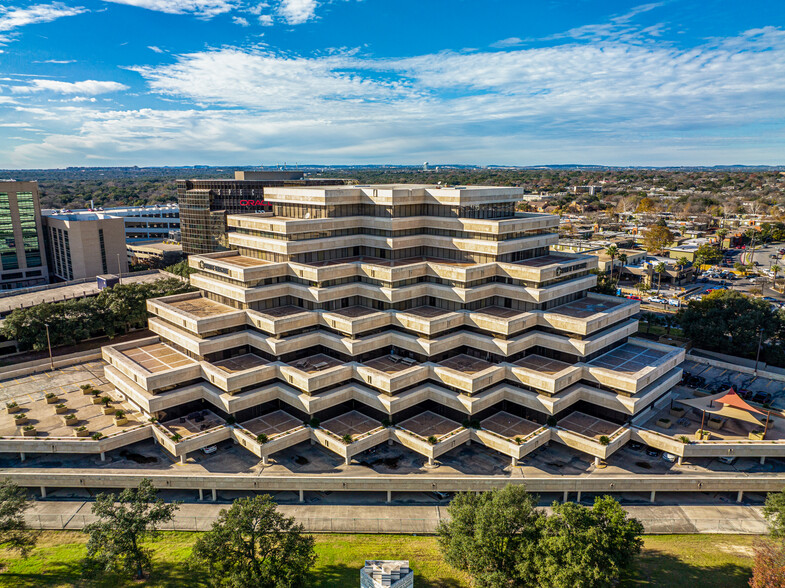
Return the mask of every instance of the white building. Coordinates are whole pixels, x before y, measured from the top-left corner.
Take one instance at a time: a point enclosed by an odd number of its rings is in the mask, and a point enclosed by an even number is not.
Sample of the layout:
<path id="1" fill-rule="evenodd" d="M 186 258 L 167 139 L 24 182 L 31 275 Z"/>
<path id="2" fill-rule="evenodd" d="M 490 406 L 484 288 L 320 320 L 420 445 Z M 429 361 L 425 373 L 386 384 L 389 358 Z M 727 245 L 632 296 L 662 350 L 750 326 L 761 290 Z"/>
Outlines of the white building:
<path id="1" fill-rule="evenodd" d="M 74 221 L 83 216 L 87 219 L 103 218 L 123 218 L 125 230 L 125 242 L 130 243 L 141 241 L 162 240 L 170 238 L 170 233 L 180 230 L 179 206 L 176 202 L 162 205 L 142 206 L 79 210 L 72 211 L 68 210 L 46 209 L 41 212 L 44 217 L 64 214 L 68 214 Z"/>

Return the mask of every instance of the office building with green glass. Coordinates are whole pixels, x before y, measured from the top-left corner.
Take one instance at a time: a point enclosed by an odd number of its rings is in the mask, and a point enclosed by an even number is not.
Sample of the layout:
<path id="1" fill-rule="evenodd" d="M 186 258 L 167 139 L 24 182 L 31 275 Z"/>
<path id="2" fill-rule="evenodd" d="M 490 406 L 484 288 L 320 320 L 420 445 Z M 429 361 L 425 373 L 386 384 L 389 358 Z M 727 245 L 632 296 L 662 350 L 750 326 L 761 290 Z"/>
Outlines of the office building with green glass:
<path id="1" fill-rule="evenodd" d="M 0 182 L 0 289 L 5 290 L 39 285 L 48 283 L 48 270 L 43 248 L 43 235 L 41 214 L 37 182 L 20 182 L 7 180 Z"/>

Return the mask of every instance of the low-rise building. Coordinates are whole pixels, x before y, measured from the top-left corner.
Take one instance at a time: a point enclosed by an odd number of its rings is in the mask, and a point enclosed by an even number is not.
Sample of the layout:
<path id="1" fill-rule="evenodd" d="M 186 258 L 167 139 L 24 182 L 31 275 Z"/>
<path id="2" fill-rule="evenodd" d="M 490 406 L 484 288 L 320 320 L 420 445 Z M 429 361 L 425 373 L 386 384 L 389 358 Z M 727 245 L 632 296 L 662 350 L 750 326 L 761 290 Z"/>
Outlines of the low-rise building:
<path id="1" fill-rule="evenodd" d="M 177 263 L 182 260 L 183 256 L 182 246 L 178 243 L 166 240 L 168 241 L 145 241 L 127 244 L 127 248 L 129 263 L 137 265 L 144 265 L 152 267 L 165 267 Z"/>

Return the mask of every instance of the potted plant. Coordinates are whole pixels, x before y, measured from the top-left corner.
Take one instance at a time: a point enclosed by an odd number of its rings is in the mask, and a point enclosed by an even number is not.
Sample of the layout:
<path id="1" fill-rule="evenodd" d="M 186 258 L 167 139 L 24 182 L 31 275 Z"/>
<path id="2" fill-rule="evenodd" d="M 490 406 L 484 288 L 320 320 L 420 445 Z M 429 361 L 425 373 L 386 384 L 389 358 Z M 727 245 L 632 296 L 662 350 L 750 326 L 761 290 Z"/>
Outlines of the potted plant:
<path id="1" fill-rule="evenodd" d="M 182 435 L 178 434 L 179 433 L 175 433 L 170 436 L 170 438 L 171 440 L 176 443 L 183 439 Z"/>
<path id="2" fill-rule="evenodd" d="M 665 429 L 669 429 L 671 426 L 671 420 L 667 418 L 659 418 L 656 423 L 656 425 Z"/>
<path id="3" fill-rule="evenodd" d="M 723 420 L 719 418 L 712 417 L 708 420 L 708 424 L 707 422 L 709 428 L 715 430 L 720 430 L 723 424 Z"/>
<path id="4" fill-rule="evenodd" d="M 610 441 L 610 437 L 604 435 L 599 438 L 599 443 L 604 446 L 605 446 L 609 445 Z"/>
<path id="5" fill-rule="evenodd" d="M 98 405 L 102 403 L 101 391 L 99 390 L 92 390 L 91 394 L 92 394 L 93 398 L 92 399 L 92 404 L 94 405 Z"/>
<path id="6" fill-rule="evenodd" d="M 691 441 L 688 436 L 683 435 L 678 438 L 683 444 L 689 444 Z"/>
<path id="7" fill-rule="evenodd" d="M 6 410 L 8 414 L 12 414 L 17 413 L 21 410 L 17 402 L 13 401 L 6 404 Z"/>
<path id="8" fill-rule="evenodd" d="M 342 441 L 347 445 L 352 443 L 353 441 L 353 439 L 351 435 L 349 434 L 347 434 L 342 437 Z"/>
<path id="9" fill-rule="evenodd" d="M 90 437 L 94 440 L 100 440 L 103 436 L 103 434 L 99 432 L 94 432 Z"/>
<path id="10" fill-rule="evenodd" d="M 114 422 L 116 426 L 124 425 L 128 423 L 128 420 L 126 416 L 124 411 L 118 409 L 114 414 Z"/>
<path id="11" fill-rule="evenodd" d="M 711 433 L 708 431 L 698 429 L 695 434 L 695 438 L 700 441 L 705 441 L 710 439 Z"/>
<path id="12" fill-rule="evenodd" d="M 88 437 L 90 434 L 86 426 L 82 425 L 73 430 L 76 437 Z"/>
<path id="13" fill-rule="evenodd" d="M 67 412 L 68 408 L 65 403 L 59 403 L 55 405 L 55 408 L 56 414 L 63 414 Z"/>
<path id="14" fill-rule="evenodd" d="M 29 419 L 28 418 L 26 413 L 20 413 L 22 412 L 14 414 L 14 420 L 16 425 L 22 425 L 27 423 Z"/>
<path id="15" fill-rule="evenodd" d="M 112 414 L 117 410 L 110 406 L 111 405 L 112 399 L 108 396 L 104 396 L 101 398 L 101 402 L 103 405 L 103 414 L 108 415 Z"/>
<path id="16" fill-rule="evenodd" d="M 93 389 L 92 385 L 88 384 L 84 384 L 79 387 L 82 391 L 83 395 L 89 396 L 93 393 Z"/>
<path id="17" fill-rule="evenodd" d="M 45 397 L 47 404 L 54 404 L 58 402 L 59 402 L 59 400 L 56 394 L 52 392 L 50 392 L 45 395 Z"/>
<path id="18" fill-rule="evenodd" d="M 259 434 L 261 435 L 257 435 L 256 440 L 258 443 L 262 444 L 266 444 L 269 440 L 267 435 L 265 434 Z"/>
<path id="19" fill-rule="evenodd" d="M 30 424 L 23 427 L 22 432 L 23 437 L 33 437 L 37 435 L 37 431 L 35 426 L 31 424 Z"/>
<path id="20" fill-rule="evenodd" d="M 68 426 L 76 426 L 78 423 L 78 419 L 76 415 L 74 414 L 66 414 L 64 417 L 64 423 Z"/>
<path id="21" fill-rule="evenodd" d="M 436 445 L 438 442 L 437 438 L 434 436 L 432 435 L 427 438 L 428 443 L 432 445 Z"/>
<path id="22" fill-rule="evenodd" d="M 523 443 L 523 439 L 520 437 L 515 437 L 514 441 L 517 445 L 521 445 Z"/>
<path id="23" fill-rule="evenodd" d="M 674 405 L 674 406 L 671 407 L 669 411 L 670 415 L 678 418 L 682 418 L 684 415 L 686 411 L 684 407 Z"/>

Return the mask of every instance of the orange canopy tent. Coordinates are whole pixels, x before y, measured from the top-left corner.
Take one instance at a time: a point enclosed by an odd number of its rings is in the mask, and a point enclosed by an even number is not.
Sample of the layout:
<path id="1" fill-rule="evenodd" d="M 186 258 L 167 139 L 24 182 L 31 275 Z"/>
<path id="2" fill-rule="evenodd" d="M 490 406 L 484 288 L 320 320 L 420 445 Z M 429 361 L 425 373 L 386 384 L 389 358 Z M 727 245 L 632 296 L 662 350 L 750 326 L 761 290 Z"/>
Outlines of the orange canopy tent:
<path id="1" fill-rule="evenodd" d="M 753 415 L 758 414 L 766 417 L 766 422 L 764 430 L 764 436 L 768 427 L 770 414 L 762 411 L 752 406 L 737 394 L 732 387 L 728 390 L 714 395 L 699 398 L 687 399 L 679 399 L 677 402 L 696 408 L 702 411 L 705 418 L 705 413 L 741 420 L 755 424 L 761 424 L 759 420 Z M 703 428 L 703 420 L 702 418 L 701 431 Z"/>

